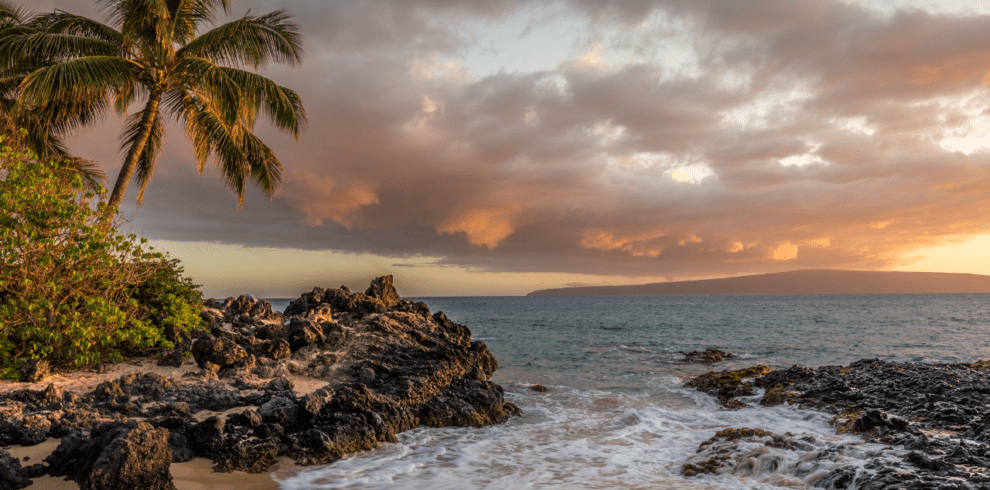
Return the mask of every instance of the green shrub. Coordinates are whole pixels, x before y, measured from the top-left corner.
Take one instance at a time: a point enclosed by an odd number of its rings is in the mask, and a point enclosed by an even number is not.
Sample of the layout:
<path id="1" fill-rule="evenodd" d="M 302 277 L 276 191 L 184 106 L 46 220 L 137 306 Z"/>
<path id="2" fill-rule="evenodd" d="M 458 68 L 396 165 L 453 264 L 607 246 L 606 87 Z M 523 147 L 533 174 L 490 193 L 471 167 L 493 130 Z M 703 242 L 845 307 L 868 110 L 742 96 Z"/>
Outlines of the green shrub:
<path id="1" fill-rule="evenodd" d="M 200 313 L 202 305 L 202 293 L 190 279 L 182 276 L 183 269 L 177 260 L 161 257 L 153 274 L 130 290 L 130 297 L 136 300 L 146 311 L 154 324 L 162 327 L 171 324 L 186 332 L 196 329 L 204 329 L 205 325 Z"/>
<path id="2" fill-rule="evenodd" d="M 176 261 L 152 250 L 143 239 L 119 234 L 115 215 L 105 211 L 105 189 L 88 193 L 78 174 L 63 171 L 57 162 L 41 162 L 32 153 L 5 146 L 0 151 L 0 374 L 10 377 L 25 360 L 42 357 L 58 364 L 85 365 L 105 361 L 119 361 L 125 355 L 152 348 L 172 348 L 163 336 L 163 327 L 168 321 L 184 328 L 195 328 L 203 323 L 197 316 L 201 297 L 194 285 L 183 277 Z"/>

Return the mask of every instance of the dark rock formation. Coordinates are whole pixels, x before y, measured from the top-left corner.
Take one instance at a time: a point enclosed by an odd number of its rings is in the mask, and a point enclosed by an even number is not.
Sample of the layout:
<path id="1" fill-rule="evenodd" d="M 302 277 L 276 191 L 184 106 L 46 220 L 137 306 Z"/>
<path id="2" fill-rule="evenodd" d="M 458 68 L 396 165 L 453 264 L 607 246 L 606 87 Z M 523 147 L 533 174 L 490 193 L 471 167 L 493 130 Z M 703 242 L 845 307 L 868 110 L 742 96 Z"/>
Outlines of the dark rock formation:
<path id="1" fill-rule="evenodd" d="M 52 476 L 66 476 L 78 483 L 83 490 L 132 490 L 136 488 L 158 490 L 175 490 L 169 468 L 172 461 L 172 452 L 168 447 L 169 430 L 155 427 L 146 422 L 129 421 L 124 423 L 105 423 L 93 430 L 89 436 L 76 432 L 64 438 L 57 449 L 46 459 Z"/>
<path id="2" fill-rule="evenodd" d="M 232 340 L 210 336 L 206 336 L 199 339 L 193 344 L 192 353 L 198 365 L 203 368 L 216 366 L 216 368 L 210 370 L 216 370 L 233 365 L 247 357 L 247 351 L 241 346 Z"/>
<path id="3" fill-rule="evenodd" d="M 772 371 L 763 366 L 736 371 L 710 372 L 688 381 L 685 385 L 716 396 L 724 406 L 740 401 L 735 397 L 756 395 L 755 388 L 765 388 L 761 405 L 771 406 L 787 403 L 835 414 L 833 419 L 838 433 L 858 434 L 866 440 L 888 445 L 891 450 L 872 456 L 866 466 L 871 472 L 864 473 L 851 466 L 836 466 L 814 485 L 829 488 L 849 488 L 852 484 L 861 489 L 930 488 L 977 489 L 990 488 L 990 445 L 984 443 L 990 442 L 990 363 L 982 361 L 971 364 L 927 364 L 887 362 L 876 359 L 864 359 L 845 366 L 825 366 L 813 369 L 798 366 Z M 708 469 L 701 457 L 708 453 L 699 448 L 701 455 L 685 464 L 684 475 L 721 471 L 724 461 L 737 456 L 717 457 Z M 926 435 L 923 431 L 937 431 Z"/>
<path id="4" fill-rule="evenodd" d="M 693 351 L 689 353 L 681 352 L 680 353 L 685 355 L 685 358 L 681 362 L 712 364 L 723 361 L 734 357 L 734 355 L 721 350 L 708 348 L 703 352 L 697 351 Z"/>
<path id="5" fill-rule="evenodd" d="M 15 490 L 27 487 L 31 484 L 31 480 L 25 475 L 19 460 L 12 457 L 7 451 L 0 449 L 0 488 L 5 489 Z"/>
<path id="6" fill-rule="evenodd" d="M 690 387 L 717 397 L 721 404 L 726 408 L 735 409 L 747 406 L 734 397 L 755 395 L 754 383 L 743 380 L 763 375 L 771 371 L 769 367 L 761 365 L 753 367 L 734 371 L 725 370 L 718 372 L 711 372 L 698 376 L 687 382 L 685 386 Z"/>
<path id="7" fill-rule="evenodd" d="M 401 300 L 396 290 L 393 286 L 393 277 L 390 275 L 374 279 L 365 293 L 368 297 L 376 298 L 381 301 L 386 308 L 391 308 L 398 304 Z"/>
<path id="8" fill-rule="evenodd" d="M 316 288 L 293 301 L 284 314 L 271 311 L 271 305 L 250 296 L 206 301 L 202 313 L 210 332 L 172 333 L 176 345 L 187 343 L 200 370 L 171 378 L 149 373 L 129 375 L 102 383 L 89 393 L 70 393 L 53 386 L 41 391 L 21 390 L 0 395 L 0 444 L 37 444 L 50 437 L 62 437 L 60 447 L 46 460 L 47 466 L 36 465 L 28 474 L 43 472 L 71 478 L 85 488 L 172 489 L 168 465 L 198 457 L 212 458 L 215 471 L 265 472 L 279 456 L 289 456 L 302 464 L 327 464 L 355 451 L 370 449 L 382 442 L 395 441 L 398 433 L 421 425 L 477 427 L 504 422 L 520 410 L 504 400 L 502 388 L 489 380 L 498 364 L 483 342 L 472 342 L 470 330 L 439 313 L 432 316 L 427 305 L 399 298 L 388 276 L 375 280 L 365 293 L 351 293 L 347 288 L 329 289 Z M 28 470 L 14 467 L 10 472 L 0 465 L 0 487 L 13 486 Z M 326 385 L 311 392 L 298 393 L 292 375 L 323 381 Z M 160 365 L 182 366 L 181 350 L 163 355 Z M 204 410 L 230 412 L 226 419 L 214 416 L 198 422 L 196 415 Z"/>
<path id="9" fill-rule="evenodd" d="M 21 365 L 19 372 L 19 380 L 22 382 L 40 382 L 47 378 L 50 374 L 50 365 L 48 361 L 39 359 L 31 359 Z"/>

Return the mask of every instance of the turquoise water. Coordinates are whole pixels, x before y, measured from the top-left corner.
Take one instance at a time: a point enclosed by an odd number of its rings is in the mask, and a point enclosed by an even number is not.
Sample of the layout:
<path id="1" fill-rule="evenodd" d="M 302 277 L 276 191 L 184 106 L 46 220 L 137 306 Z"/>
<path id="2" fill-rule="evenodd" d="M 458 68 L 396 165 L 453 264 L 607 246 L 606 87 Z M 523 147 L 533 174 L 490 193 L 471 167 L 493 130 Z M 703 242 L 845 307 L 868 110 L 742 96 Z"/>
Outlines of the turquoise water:
<path id="1" fill-rule="evenodd" d="M 703 441 L 721 428 L 745 426 L 813 435 L 825 445 L 848 444 L 870 449 L 854 439 L 834 435 L 826 415 L 787 407 L 723 410 L 709 397 L 679 387 L 686 378 L 706 371 L 708 367 L 678 363 L 680 352 L 715 347 L 735 354 L 737 358 L 718 365 L 720 369 L 766 364 L 773 366 L 845 364 L 864 357 L 917 362 L 967 362 L 990 357 L 990 295 L 724 296 L 418 298 L 472 330 L 474 340 L 484 340 L 500 363 L 494 380 L 506 388 L 506 397 L 520 406 L 527 415 L 502 426 L 479 429 L 418 429 L 402 435 L 399 442 L 322 467 L 303 471 L 281 482 L 284 489 L 366 488 L 620 488 L 802 488 L 810 483 L 788 475 L 786 466 L 773 474 L 682 477 L 679 469 Z M 854 451 L 834 465 L 861 465 Z M 551 388 L 549 393 L 535 393 L 528 388 L 537 382 Z M 801 459 L 786 450 L 785 459 Z"/>

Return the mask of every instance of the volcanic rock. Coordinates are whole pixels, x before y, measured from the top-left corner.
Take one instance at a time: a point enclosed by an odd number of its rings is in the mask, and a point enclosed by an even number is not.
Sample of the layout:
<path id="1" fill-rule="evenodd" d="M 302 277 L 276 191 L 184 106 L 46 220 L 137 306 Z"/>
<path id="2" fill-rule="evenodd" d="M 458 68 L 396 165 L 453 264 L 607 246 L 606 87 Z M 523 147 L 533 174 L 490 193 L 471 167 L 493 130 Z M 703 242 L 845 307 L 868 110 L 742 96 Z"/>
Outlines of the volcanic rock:
<path id="1" fill-rule="evenodd" d="M 470 330 L 422 304 L 399 298 L 389 276 L 376 279 L 365 292 L 353 293 L 347 288 L 315 288 L 291 302 L 284 315 L 271 311 L 270 304 L 247 295 L 222 301 L 206 300 L 201 315 L 208 323 L 210 331 L 168 332 L 177 346 L 188 345 L 200 370 L 176 370 L 168 377 L 147 373 L 127 375 L 101 383 L 89 392 L 74 393 L 57 387 L 0 393 L 0 444 L 37 444 L 50 437 L 62 437 L 61 444 L 46 460 L 51 475 L 73 478 L 83 488 L 172 489 L 168 465 L 198 456 L 212 459 L 214 471 L 265 472 L 279 456 L 289 456 L 301 464 L 326 464 L 351 453 L 396 440 L 397 433 L 419 426 L 481 426 L 504 422 L 521 411 L 505 400 L 502 388 L 489 380 L 499 365 L 483 343 L 471 340 Z M 0 471 L 0 488 L 14 487 L 46 470 L 42 465 L 17 469 Z M 181 367 L 183 346 L 162 356 L 161 364 Z M 226 420 L 216 413 L 227 412 Z"/>
<path id="2" fill-rule="evenodd" d="M 733 358 L 733 354 L 725 352 L 721 350 L 708 348 L 704 352 L 694 351 L 688 353 L 680 352 L 686 356 L 681 362 L 712 364 L 723 361 L 723 360 Z"/>
<path id="3" fill-rule="evenodd" d="M 19 380 L 22 382 L 40 382 L 47 378 L 50 374 L 50 365 L 47 360 L 37 359 L 30 359 L 21 365 L 19 372 Z"/>

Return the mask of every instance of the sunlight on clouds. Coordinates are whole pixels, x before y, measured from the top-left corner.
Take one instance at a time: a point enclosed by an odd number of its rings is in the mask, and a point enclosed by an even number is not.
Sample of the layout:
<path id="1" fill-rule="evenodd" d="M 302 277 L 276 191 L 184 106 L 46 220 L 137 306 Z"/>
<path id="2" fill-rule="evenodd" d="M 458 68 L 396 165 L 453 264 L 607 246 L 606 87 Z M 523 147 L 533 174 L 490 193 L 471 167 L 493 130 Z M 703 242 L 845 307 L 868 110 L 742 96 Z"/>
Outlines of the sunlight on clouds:
<path id="1" fill-rule="evenodd" d="M 654 247 L 649 247 L 643 248 L 644 243 L 665 236 L 663 232 L 656 232 L 624 237 L 616 237 L 613 233 L 606 231 L 587 230 L 582 239 L 581 246 L 588 249 L 608 250 L 620 250 L 628 253 L 634 256 L 639 256 L 658 257 L 662 251 L 662 248 Z"/>
<path id="2" fill-rule="evenodd" d="M 816 153 L 822 147 L 821 143 L 805 140 L 805 144 L 810 147 L 809 151 L 801 154 L 793 155 L 777 160 L 781 166 L 806 166 L 814 164 L 825 165 L 829 163 Z"/>
<path id="3" fill-rule="evenodd" d="M 970 273 L 990 275 L 990 263 L 987 259 L 990 255 L 990 234 L 985 235 L 962 237 L 949 237 L 944 244 L 917 249 L 898 260 L 901 264 L 892 270 L 934 272 L 947 272 Z"/>
<path id="4" fill-rule="evenodd" d="M 960 152 L 968 155 L 983 149 L 990 148 L 990 123 L 987 119 L 987 114 L 990 109 L 990 97 L 987 93 L 986 88 L 982 88 L 960 97 L 940 97 L 914 104 L 917 108 L 931 111 L 934 105 L 934 110 L 938 115 L 939 125 L 929 128 L 924 131 L 938 136 L 937 144 L 947 151 Z"/>
<path id="5" fill-rule="evenodd" d="M 694 164 L 670 170 L 670 178 L 678 182 L 693 184 L 698 184 L 704 179 L 715 175 L 714 171 L 708 166 L 704 164 Z"/>
<path id="6" fill-rule="evenodd" d="M 468 81 L 474 78 L 472 74 L 464 66 L 462 61 L 453 59 L 443 60 L 438 57 L 434 54 L 430 55 L 411 59 L 409 63 L 409 73 L 414 79 L 428 80 L 438 78 L 447 78 L 464 81 Z"/>
<path id="7" fill-rule="evenodd" d="M 791 243 L 787 242 L 774 249 L 772 256 L 773 260 L 783 261 L 796 259 L 798 255 L 798 246 Z"/>
<path id="8" fill-rule="evenodd" d="M 767 91 L 734 109 L 724 112 L 722 119 L 723 123 L 731 123 L 746 129 L 768 129 L 786 123 L 794 118 L 805 102 L 814 98 L 816 94 L 809 89 L 805 84 L 796 83 L 791 88 Z"/>
<path id="9" fill-rule="evenodd" d="M 362 207 L 379 203 L 378 197 L 372 190 L 360 185 L 353 185 L 346 187 L 342 187 L 329 177 L 321 177 L 310 176 L 301 180 L 295 180 L 288 184 L 294 190 L 285 194 L 285 199 L 297 209 L 303 213 L 305 223 L 314 227 L 322 225 L 327 218 L 350 229 L 356 224 L 355 215 Z"/>
<path id="10" fill-rule="evenodd" d="M 597 122 L 591 127 L 587 129 L 587 133 L 598 141 L 599 146 L 604 147 L 610 146 L 626 137 L 627 127 L 616 124 L 611 120 Z"/>
<path id="11" fill-rule="evenodd" d="M 405 132 L 421 144 L 432 144 L 441 141 L 444 135 L 432 127 L 431 123 L 442 116 L 443 110 L 440 103 L 427 95 L 423 95 L 420 103 L 421 107 L 420 111 L 412 116 L 402 127 Z"/>
<path id="12" fill-rule="evenodd" d="M 858 3 L 886 16 L 894 15 L 900 9 L 910 9 L 923 8 L 927 10 L 946 14 L 983 15 L 990 13 L 990 3 L 985 0 L 842 0 L 848 3 Z"/>
<path id="13" fill-rule="evenodd" d="M 539 92 L 546 92 L 558 96 L 568 96 L 570 87 L 566 78 L 558 74 L 551 74 L 542 77 L 537 80 L 535 84 L 535 89 Z"/>
<path id="14" fill-rule="evenodd" d="M 456 217 L 451 219 L 436 227 L 437 232 L 443 234 L 455 234 L 463 231 L 471 244 L 492 249 L 496 248 L 501 242 L 515 231 L 515 227 L 504 211 L 472 210 L 460 214 Z"/>
<path id="15" fill-rule="evenodd" d="M 877 130 L 875 126 L 869 125 L 866 117 L 862 116 L 856 116 L 858 117 L 838 118 L 832 118 L 829 122 L 836 127 L 842 128 L 851 132 L 863 134 L 867 136 L 872 136 L 876 134 Z"/>
<path id="16" fill-rule="evenodd" d="M 602 44 L 596 41 L 591 48 L 578 58 L 578 60 L 581 64 L 595 66 L 603 66 L 606 64 L 602 54 L 604 48 Z"/>
<path id="17" fill-rule="evenodd" d="M 960 152 L 968 155 L 982 149 L 990 148 L 990 134 L 983 132 L 983 133 L 972 134 L 964 137 L 949 137 L 941 140 L 939 143 L 942 148 L 949 151 Z"/>
<path id="18" fill-rule="evenodd" d="M 806 153 L 798 155 L 793 155 L 780 159 L 779 160 L 779 164 L 783 166 L 806 166 L 816 164 L 826 165 L 829 163 L 820 156 L 814 153 Z"/>

